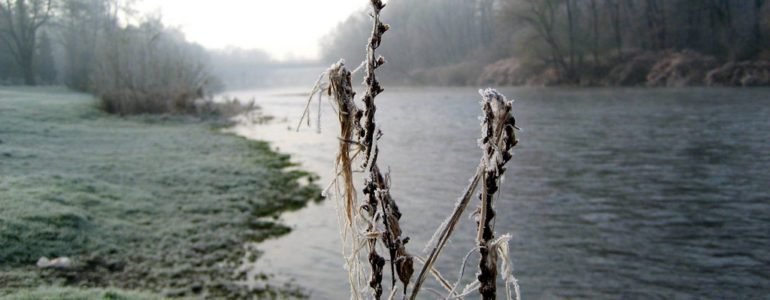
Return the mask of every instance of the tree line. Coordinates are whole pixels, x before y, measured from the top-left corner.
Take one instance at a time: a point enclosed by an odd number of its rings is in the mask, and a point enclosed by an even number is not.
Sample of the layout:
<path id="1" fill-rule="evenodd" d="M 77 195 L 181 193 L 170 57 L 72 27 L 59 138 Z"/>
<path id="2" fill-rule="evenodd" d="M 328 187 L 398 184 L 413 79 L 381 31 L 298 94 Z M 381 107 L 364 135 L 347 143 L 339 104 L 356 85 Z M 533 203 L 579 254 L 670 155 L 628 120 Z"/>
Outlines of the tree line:
<path id="1" fill-rule="evenodd" d="M 654 65 L 662 61 L 665 53 L 680 52 L 692 60 L 685 70 L 705 66 L 716 68 L 729 61 L 770 61 L 770 7 L 765 0 L 390 0 L 382 18 L 393 25 L 390 42 L 381 49 L 390 61 L 382 74 L 385 79 L 415 83 L 474 84 L 485 78 L 504 79 L 502 83 L 517 84 L 528 81 L 565 83 L 596 82 L 607 76 L 621 76 L 615 82 L 639 83 L 645 80 Z M 238 86 L 267 82 L 276 74 L 269 69 L 273 63 L 264 52 L 233 49 L 212 52 L 186 40 L 180 31 L 164 26 L 159 17 L 141 16 L 131 9 L 131 0 L 0 0 L 0 84 L 64 84 L 76 90 L 91 92 L 105 99 L 114 99 L 116 110 L 189 110 L 191 99 L 223 86 L 215 75 Z M 341 56 L 355 63 L 365 59 L 359 50 L 366 42 L 370 31 L 366 14 L 357 12 L 340 24 L 322 40 L 322 61 L 333 63 Z M 768 73 L 770 66 L 744 63 L 725 69 L 725 81 L 741 67 Z M 174 104 L 146 105 L 125 98 L 175 98 Z"/>
<path id="2" fill-rule="evenodd" d="M 448 83 L 462 83 L 479 76 L 485 65 L 513 57 L 523 69 L 550 70 L 566 82 L 576 82 L 589 73 L 604 72 L 615 65 L 629 61 L 641 53 L 654 53 L 687 51 L 712 57 L 721 62 L 769 59 L 770 55 L 768 36 L 770 29 L 770 10 L 765 0 L 419 0 L 391 0 L 383 19 L 394 24 L 392 32 L 393 42 L 384 46 L 383 52 L 390 57 L 390 65 L 387 69 L 392 78 L 406 78 L 410 80 L 441 81 Z M 340 24 L 323 40 L 324 60 L 333 62 L 339 53 L 344 53 L 346 58 L 358 61 L 364 59 L 355 52 L 366 42 L 366 15 L 356 14 Z"/>
<path id="3" fill-rule="evenodd" d="M 53 74 L 46 74 L 46 70 L 35 67 L 43 60 L 47 60 L 52 56 L 51 41 L 46 34 L 38 37 L 39 29 L 48 22 L 52 14 L 52 0 L 27 1 L 21 0 L 13 1 L 7 0 L 0 5 L 0 61 L 0 75 L 7 77 L 14 73 L 20 75 L 26 85 L 35 85 L 38 76 L 48 78 Z"/>
<path id="4" fill-rule="evenodd" d="M 179 30 L 165 26 L 158 16 L 140 16 L 133 10 L 129 2 L 117 0 L 71 0 L 63 1 L 41 0 L 4 0 L 0 5 L 0 80 L 12 83 L 23 83 L 27 85 L 62 83 L 75 90 L 93 93 L 101 100 L 102 108 L 109 112 L 126 113 L 186 112 L 194 109 L 194 101 L 217 88 L 220 82 L 211 74 L 206 50 L 198 45 L 187 41 Z"/>

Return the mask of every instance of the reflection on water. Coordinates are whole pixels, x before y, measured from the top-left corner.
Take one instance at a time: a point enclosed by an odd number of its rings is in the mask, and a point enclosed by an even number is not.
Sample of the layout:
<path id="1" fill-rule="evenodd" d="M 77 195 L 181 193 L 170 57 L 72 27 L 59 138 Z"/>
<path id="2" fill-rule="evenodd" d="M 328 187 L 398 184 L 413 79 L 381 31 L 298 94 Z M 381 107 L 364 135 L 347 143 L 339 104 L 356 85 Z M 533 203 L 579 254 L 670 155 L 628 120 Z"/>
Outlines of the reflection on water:
<path id="1" fill-rule="evenodd" d="M 497 232 L 512 232 L 511 253 L 525 299 L 678 298 L 757 299 L 770 295 L 770 130 L 770 89 L 523 89 L 502 90 L 515 101 L 516 122 L 524 129 L 497 202 Z M 393 179 L 392 192 L 402 209 L 404 233 L 412 238 L 407 248 L 418 255 L 434 230 L 449 212 L 479 160 L 481 151 L 475 144 L 480 133 L 478 95 L 469 88 L 405 88 L 388 90 L 378 98 L 378 123 L 382 130 L 380 165 L 390 167 Z M 296 229 L 289 235 L 259 245 L 267 252 L 257 263 L 257 268 L 274 272 L 307 288 L 314 299 L 344 299 L 348 297 L 332 200 L 282 217 Z M 306 100 L 295 94 L 298 90 L 245 91 L 231 94 L 244 98 L 252 97 L 279 121 L 269 126 L 244 125 L 235 129 L 243 135 L 268 140 L 328 182 L 336 145 L 336 128 L 332 110 L 324 103 L 322 134 L 306 128 L 299 133 L 291 132 Z M 473 246 L 473 223 L 466 217 L 438 263 L 442 272 L 454 281 L 460 259 Z"/>

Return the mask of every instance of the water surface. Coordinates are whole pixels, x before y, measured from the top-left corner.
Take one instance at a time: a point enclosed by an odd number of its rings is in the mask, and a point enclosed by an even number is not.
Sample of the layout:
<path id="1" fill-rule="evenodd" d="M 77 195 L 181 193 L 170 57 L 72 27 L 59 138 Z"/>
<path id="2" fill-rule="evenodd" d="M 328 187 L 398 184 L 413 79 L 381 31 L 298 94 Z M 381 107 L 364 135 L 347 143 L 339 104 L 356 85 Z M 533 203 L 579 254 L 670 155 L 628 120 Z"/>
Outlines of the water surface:
<path id="1" fill-rule="evenodd" d="M 523 130 L 497 201 L 496 233 L 512 233 L 511 254 L 525 299 L 761 299 L 770 294 L 770 89 L 553 89 L 509 88 L 501 91 L 516 100 L 514 107 L 517 123 Z M 479 161 L 479 97 L 474 88 L 392 88 L 377 98 L 377 122 L 384 134 L 380 142 L 380 166 L 391 168 L 392 192 L 403 212 L 402 227 L 411 240 L 408 250 L 419 255 L 434 230 L 449 213 Z M 305 287 L 313 299 L 344 299 L 348 297 L 332 200 L 281 217 L 296 230 L 285 237 L 260 244 L 265 253 L 255 266 Z M 249 137 L 269 140 L 283 152 L 291 153 L 303 167 L 322 175 L 324 185 L 329 180 L 336 148 L 336 118 L 324 99 L 321 134 L 314 128 L 303 128 L 299 134 L 292 131 L 306 101 L 298 89 L 243 91 L 230 94 L 243 98 L 253 97 L 277 120 L 271 125 L 241 125 L 235 130 Z M 458 262 L 473 245 L 474 229 L 470 219 L 466 217 L 438 263 L 443 274 L 453 281 L 457 276 Z M 316 124 L 317 105 L 314 101 L 312 125 Z M 472 278 L 473 265 L 465 278 Z"/>

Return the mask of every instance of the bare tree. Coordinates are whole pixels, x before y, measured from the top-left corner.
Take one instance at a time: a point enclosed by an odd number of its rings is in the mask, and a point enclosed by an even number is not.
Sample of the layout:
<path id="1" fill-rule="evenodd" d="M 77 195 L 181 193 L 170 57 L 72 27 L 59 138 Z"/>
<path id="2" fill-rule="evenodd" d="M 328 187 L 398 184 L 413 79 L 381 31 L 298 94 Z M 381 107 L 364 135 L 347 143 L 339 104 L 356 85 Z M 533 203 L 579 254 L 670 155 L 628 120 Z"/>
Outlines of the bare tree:
<path id="1" fill-rule="evenodd" d="M 557 38 L 556 19 L 556 6 L 553 0 L 537 1 L 539 0 L 523 0 L 521 4 L 514 2 L 508 7 L 506 15 L 512 16 L 509 20 L 514 21 L 514 25 L 524 24 L 533 28 L 538 38 L 543 40 L 548 46 L 550 50 L 550 61 L 566 71 L 568 67 Z"/>
<path id="2" fill-rule="evenodd" d="M 661 50 L 666 48 L 666 21 L 664 7 L 665 1 L 649 0 L 644 1 L 645 7 L 645 17 L 647 29 L 649 48 L 655 50 Z"/>
<path id="3" fill-rule="evenodd" d="M 567 19 L 567 25 L 569 56 L 569 67 L 567 71 L 568 78 L 573 78 L 575 70 L 576 50 L 575 39 L 576 35 L 575 14 L 575 10 L 572 3 L 572 0 L 566 0 L 565 5 L 566 5 Z"/>
<path id="4" fill-rule="evenodd" d="M 596 0 L 590 0 L 591 17 L 592 35 L 592 52 L 594 63 L 598 63 L 599 59 L 598 57 L 599 47 L 599 21 L 598 10 Z"/>
<path id="5" fill-rule="evenodd" d="M 754 8 L 753 6 L 754 14 L 754 18 L 752 26 L 753 36 L 752 55 L 760 52 L 762 48 L 762 31 L 761 27 L 762 19 L 762 8 L 765 3 L 765 0 L 754 0 Z"/>
<path id="6" fill-rule="evenodd" d="M 0 15 L 5 26 L 1 27 L 3 30 L 0 34 L 0 40 L 5 43 L 23 73 L 24 81 L 26 85 L 36 85 L 35 58 L 37 43 L 37 32 L 49 19 L 51 15 L 52 0 L 18 0 L 14 1 L 6 0 L 0 5 Z"/>
<path id="7" fill-rule="evenodd" d="M 622 57 L 622 50 L 623 44 L 621 22 L 621 6 L 619 2 L 621 0 L 607 0 L 607 5 L 609 9 L 610 21 L 613 32 L 613 35 L 618 57 Z"/>

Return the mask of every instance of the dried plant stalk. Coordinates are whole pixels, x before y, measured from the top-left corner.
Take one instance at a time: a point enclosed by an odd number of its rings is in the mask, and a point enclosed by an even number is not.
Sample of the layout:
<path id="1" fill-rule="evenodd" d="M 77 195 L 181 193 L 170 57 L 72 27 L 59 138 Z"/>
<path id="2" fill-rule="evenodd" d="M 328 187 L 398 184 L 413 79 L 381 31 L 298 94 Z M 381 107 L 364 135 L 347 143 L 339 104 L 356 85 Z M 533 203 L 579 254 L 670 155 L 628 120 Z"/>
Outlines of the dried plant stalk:
<path id="1" fill-rule="evenodd" d="M 494 240 L 494 221 L 495 214 L 493 202 L 495 194 L 499 187 L 499 181 L 505 170 L 504 166 L 512 157 L 511 150 L 518 142 L 515 133 L 515 120 L 512 114 L 512 102 L 506 100 L 504 96 L 493 89 L 481 91 L 483 97 L 482 104 L 485 116 L 481 127 L 485 129 L 480 144 L 484 152 L 483 164 L 485 168 L 483 172 L 482 189 L 480 195 L 481 204 L 479 209 L 478 232 L 477 240 L 480 253 L 479 272 L 476 277 L 480 283 L 479 291 L 483 299 L 496 299 L 497 251 L 491 244 Z"/>
<path id="2" fill-rule="evenodd" d="M 351 141 L 355 133 L 358 132 L 358 125 L 361 115 L 358 108 L 354 102 L 355 93 L 352 88 L 350 72 L 344 67 L 344 63 L 340 61 L 328 70 L 329 82 L 329 88 L 328 92 L 335 100 L 337 105 L 338 117 L 340 125 L 339 152 L 336 161 L 338 171 L 342 178 L 344 190 L 343 196 L 345 205 L 345 214 L 348 225 L 352 225 L 353 221 L 354 207 L 356 192 L 353 185 L 351 150 Z"/>
<path id="3" fill-rule="evenodd" d="M 389 25 L 380 22 L 380 12 L 386 6 L 379 0 L 371 0 L 373 24 L 372 32 L 367 45 L 366 71 L 364 79 L 366 91 L 362 99 L 364 104 L 363 113 L 364 121 L 361 127 L 359 144 L 364 148 L 363 168 L 369 168 L 369 177 L 366 181 L 366 186 L 363 191 L 368 197 L 370 211 L 373 215 L 379 205 L 385 230 L 382 234 L 382 241 L 388 250 L 390 259 L 392 288 L 395 288 L 396 275 L 403 284 L 405 293 L 413 271 L 413 261 L 406 251 L 405 244 L 408 238 L 402 239 L 399 222 L 401 215 L 395 202 L 390 195 L 388 175 L 383 176 L 377 164 L 379 150 L 376 143 L 381 134 L 376 128 L 375 118 L 376 108 L 374 100 L 383 90 L 376 78 L 375 70 L 386 62 L 382 56 L 376 58 L 375 50 L 380 46 L 383 34 L 389 29 Z M 372 264 L 372 279 L 379 279 L 380 282 L 369 282 L 375 290 L 375 296 L 379 298 L 377 286 L 381 288 L 381 276 L 377 277 L 374 273 L 376 265 Z"/>
<path id="4" fill-rule="evenodd" d="M 356 192 L 353 181 L 353 160 L 356 155 L 351 155 L 352 148 L 360 145 L 352 139 L 358 136 L 361 129 L 359 125 L 362 113 L 354 102 L 355 93 L 352 87 L 351 74 L 345 67 L 343 61 L 339 61 L 327 70 L 329 84 L 328 93 L 334 101 L 340 125 L 339 150 L 336 159 L 336 176 L 334 182 L 337 186 L 337 200 L 343 203 L 341 212 L 338 204 L 338 214 L 342 215 L 340 219 L 340 232 L 343 243 L 343 255 L 345 256 L 352 296 L 356 299 L 360 298 L 359 291 L 361 271 L 359 261 L 359 251 L 362 238 L 359 233 L 356 222 L 360 218 L 356 202 Z M 369 260 L 374 269 L 383 269 L 379 266 L 380 256 L 370 254 Z M 369 214 L 366 219 L 369 224 L 367 232 L 372 231 L 374 214 Z M 373 239 L 369 237 L 368 242 L 370 251 L 374 251 L 374 246 L 369 242 Z M 344 243 L 349 239 L 349 254 L 345 249 Z M 342 191 L 338 188 L 342 185 Z"/>
<path id="5" fill-rule="evenodd" d="M 389 191 L 390 183 L 390 179 L 388 174 L 383 176 L 375 163 L 370 174 L 372 177 L 371 184 L 367 189 L 376 188 L 375 196 L 380 205 L 385 231 L 382 236 L 383 243 L 389 251 L 390 258 L 392 286 L 395 286 L 395 280 L 396 274 L 403 285 L 406 292 L 413 272 L 413 258 L 406 252 L 405 245 L 409 239 L 401 237 L 402 233 L 399 222 L 402 215 L 395 201 L 391 196 Z M 379 150 L 375 147 L 374 160 L 375 162 Z"/>
<path id="6" fill-rule="evenodd" d="M 386 259 L 377 252 L 377 243 L 381 242 L 388 251 L 391 274 L 391 295 L 396 288 L 396 276 L 402 282 L 405 294 L 413 271 L 413 259 L 404 248 L 409 238 L 402 238 L 402 232 L 399 224 L 401 213 L 390 193 L 390 182 L 388 174 L 383 175 L 377 163 L 378 152 L 377 141 L 382 134 L 376 127 L 375 118 L 376 108 L 375 99 L 383 90 L 376 78 L 375 70 L 386 62 L 382 57 L 375 58 L 375 51 L 381 43 L 383 34 L 388 30 L 389 26 L 380 22 L 379 15 L 385 5 L 379 0 L 369 0 L 372 8 L 373 28 L 367 47 L 367 59 L 362 65 L 366 66 L 365 81 L 365 94 L 362 98 L 363 108 L 359 109 L 354 100 L 355 95 L 351 83 L 351 74 L 341 61 L 332 66 L 326 73 L 329 81 L 328 92 L 335 101 L 340 125 L 339 152 L 336 159 L 337 176 L 336 183 L 343 186 L 343 191 L 337 194 L 342 198 L 345 223 L 341 228 L 343 240 L 347 237 L 348 232 L 351 236 L 350 256 L 347 260 L 353 297 L 358 299 L 357 284 L 361 270 L 357 267 L 359 242 L 369 250 L 368 259 L 370 270 L 368 285 L 372 288 L 373 298 L 380 299 L 383 293 L 382 278 Z M 358 153 L 363 154 L 361 167 L 368 173 L 363 191 L 365 201 L 359 207 L 356 203 L 352 162 Z M 356 222 L 366 222 L 365 232 L 358 231 Z M 319 81 L 314 89 L 324 85 Z M 308 111 L 307 105 L 301 121 Z"/>
<path id="7" fill-rule="evenodd" d="M 483 98 L 481 103 L 484 114 L 482 125 L 483 133 L 479 143 L 484 150 L 484 154 L 469 184 L 450 215 L 435 232 L 432 240 L 427 244 L 431 251 L 417 277 L 409 299 L 416 299 L 423 283 L 458 224 L 461 216 L 467 207 L 479 183 L 483 184 L 482 200 L 487 199 L 483 203 L 479 218 L 481 224 L 477 240 L 484 241 L 481 251 L 487 251 L 482 256 L 484 267 L 482 272 L 483 278 L 487 283 L 484 290 L 490 290 L 489 284 L 491 280 L 493 295 L 496 264 L 495 251 L 490 251 L 489 242 L 493 237 L 492 218 L 494 213 L 490 208 L 492 203 L 491 198 L 497 190 L 497 183 L 504 170 L 504 164 L 508 162 L 512 156 L 511 151 L 518 141 L 515 134 L 515 120 L 512 115 L 512 101 L 507 101 L 504 96 L 493 89 L 488 89 L 480 92 Z M 487 189 L 492 187 L 488 180 L 494 180 L 495 184 L 493 189 Z M 485 239 L 485 234 L 489 234 L 489 239 Z M 487 277 L 492 274 L 491 279 Z"/>
<path id="8" fill-rule="evenodd" d="M 437 259 L 457 225 L 479 182 L 480 166 L 476 173 L 472 178 L 470 183 L 465 189 L 464 194 L 457 203 L 450 216 L 437 230 L 432 240 L 435 241 L 435 245 L 426 259 L 424 264 L 417 277 L 411 294 L 410 299 L 415 299 L 422 286 L 422 284 L 427 277 L 428 273 Z"/>
<path id="9" fill-rule="evenodd" d="M 366 68 L 364 80 L 366 87 L 366 91 L 363 97 L 365 122 L 362 126 L 361 139 L 362 144 L 365 149 L 363 166 L 366 167 L 369 162 L 373 148 L 374 138 L 376 127 L 375 119 L 376 107 L 374 101 L 376 96 L 382 92 L 383 90 L 376 78 L 375 70 L 386 62 L 381 56 L 375 60 L 375 52 L 381 43 L 383 34 L 389 29 L 389 25 L 385 24 L 380 21 L 380 12 L 386 6 L 379 0 L 371 0 L 373 24 L 372 32 L 367 45 L 366 64 Z"/>
<path id="10" fill-rule="evenodd" d="M 335 102 L 340 125 L 339 150 L 336 160 L 336 174 L 338 213 L 343 241 L 351 236 L 349 257 L 344 247 L 351 286 L 352 298 L 357 299 L 361 296 L 358 290 L 363 272 L 359 264 L 359 251 L 366 247 L 369 251 L 367 258 L 370 268 L 368 285 L 372 288 L 373 299 L 380 299 L 383 294 L 382 278 L 386 259 L 377 252 L 377 243 L 381 242 L 388 251 L 392 285 L 389 298 L 393 298 L 396 290 L 396 276 L 403 285 L 405 299 L 414 269 L 413 257 L 407 253 L 405 246 L 409 238 L 403 237 L 400 225 L 401 213 L 390 193 L 390 176 L 382 173 L 377 163 L 379 152 L 377 142 L 382 134 L 376 127 L 375 116 L 376 110 L 375 99 L 383 90 L 376 78 L 375 70 L 386 62 L 383 57 L 376 57 L 376 50 L 389 26 L 380 22 L 380 11 L 386 6 L 379 0 L 369 0 L 372 8 L 373 28 L 368 42 L 366 60 L 361 64 L 367 68 L 364 78 L 365 93 L 362 99 L 363 107 L 359 108 L 354 101 L 355 93 L 352 88 L 351 75 L 341 60 L 328 70 L 328 93 Z M 494 196 L 499 188 L 499 181 L 505 170 L 504 166 L 511 158 L 512 148 L 517 144 L 515 119 L 512 114 L 512 102 L 493 89 L 480 91 L 483 97 L 482 104 L 483 112 L 482 137 L 478 142 L 484 154 L 470 182 L 449 217 L 437 230 L 428 246 L 432 249 L 415 281 L 409 299 L 415 299 L 428 273 L 432 272 L 450 293 L 449 297 L 463 297 L 477 288 L 484 299 L 494 299 L 496 295 L 497 256 L 502 257 L 503 278 L 510 298 L 510 286 L 514 286 L 518 299 L 518 286 L 510 271 L 507 243 L 511 235 L 494 239 Z M 481 256 L 476 281 L 468 286 L 460 293 L 454 292 L 456 285 L 450 285 L 433 267 L 441 252 L 448 241 L 480 183 L 482 187 L 477 218 L 477 245 Z M 356 191 L 353 184 L 353 160 L 363 153 L 361 167 L 366 174 L 363 191 L 366 200 L 359 206 L 356 201 Z M 325 89 L 320 79 L 312 90 Z M 358 230 L 360 221 L 366 224 L 364 232 Z M 300 123 L 309 110 L 309 100 Z M 340 200 L 343 204 L 343 211 L 339 212 Z M 344 191 L 339 190 L 340 182 Z"/>

